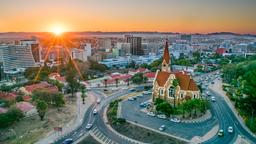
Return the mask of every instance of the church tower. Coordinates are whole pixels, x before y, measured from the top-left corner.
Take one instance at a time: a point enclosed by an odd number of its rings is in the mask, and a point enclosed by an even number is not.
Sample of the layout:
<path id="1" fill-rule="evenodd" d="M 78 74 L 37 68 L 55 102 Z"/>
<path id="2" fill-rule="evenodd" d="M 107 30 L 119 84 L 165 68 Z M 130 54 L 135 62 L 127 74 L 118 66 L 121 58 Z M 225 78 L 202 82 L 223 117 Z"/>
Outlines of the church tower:
<path id="1" fill-rule="evenodd" d="M 162 64 L 162 68 L 161 71 L 170 72 L 171 72 L 170 65 L 171 63 L 169 51 L 169 46 L 167 38 L 166 41 L 164 51 Z"/>

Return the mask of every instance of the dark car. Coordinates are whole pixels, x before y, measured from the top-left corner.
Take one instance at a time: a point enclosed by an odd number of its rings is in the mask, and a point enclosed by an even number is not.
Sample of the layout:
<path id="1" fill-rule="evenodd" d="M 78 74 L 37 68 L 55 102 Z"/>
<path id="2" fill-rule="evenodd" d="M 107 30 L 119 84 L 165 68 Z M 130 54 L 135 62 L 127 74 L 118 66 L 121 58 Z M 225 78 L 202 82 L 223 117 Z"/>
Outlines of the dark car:
<path id="1" fill-rule="evenodd" d="M 61 143 L 64 144 L 72 144 L 73 143 L 73 139 L 69 138 L 67 139 L 66 139 Z"/>

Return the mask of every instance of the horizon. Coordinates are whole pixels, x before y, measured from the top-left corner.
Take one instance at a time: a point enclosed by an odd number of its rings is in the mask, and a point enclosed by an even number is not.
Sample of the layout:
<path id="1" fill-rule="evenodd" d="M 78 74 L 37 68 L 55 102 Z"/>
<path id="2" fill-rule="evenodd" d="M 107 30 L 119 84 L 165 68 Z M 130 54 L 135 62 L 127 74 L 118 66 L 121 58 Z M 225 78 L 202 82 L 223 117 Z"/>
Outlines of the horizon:
<path id="1" fill-rule="evenodd" d="M 39 1 L 27 0 L 26 2 L 18 0 L 1 0 L 0 5 L 1 11 L 0 16 L 3 21 L 0 20 L 0 32 L 52 32 L 57 29 L 60 29 L 65 32 L 82 32 L 86 31 L 117 32 L 141 32 L 154 32 L 189 33 L 201 33 L 203 34 L 219 32 L 227 32 L 243 34 L 256 34 L 256 20 L 254 19 L 256 11 L 256 1 L 250 0 L 241 1 L 237 0 L 218 0 L 214 1 L 190 0 L 185 0 L 181 1 L 175 0 L 161 0 L 157 1 L 151 0 L 143 0 L 137 1 L 133 0 L 122 2 L 115 0 L 79 0 L 73 1 L 65 0 L 59 1 L 61 0 L 49 1 L 51 0 Z"/>

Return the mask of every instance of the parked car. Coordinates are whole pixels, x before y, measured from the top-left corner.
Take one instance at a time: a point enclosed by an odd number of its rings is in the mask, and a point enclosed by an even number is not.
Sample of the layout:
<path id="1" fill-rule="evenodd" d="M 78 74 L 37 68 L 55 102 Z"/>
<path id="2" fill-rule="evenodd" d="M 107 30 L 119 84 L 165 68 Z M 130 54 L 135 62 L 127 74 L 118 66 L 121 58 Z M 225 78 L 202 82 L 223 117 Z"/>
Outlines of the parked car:
<path id="1" fill-rule="evenodd" d="M 61 143 L 64 144 L 72 144 L 73 143 L 73 139 L 69 138 L 67 139 L 66 139 Z"/>
<path id="2" fill-rule="evenodd" d="M 166 119 L 167 118 L 166 115 L 162 114 L 156 116 L 161 119 Z"/>
<path id="3" fill-rule="evenodd" d="M 218 136 L 222 137 L 223 135 L 224 137 L 224 132 L 221 128 L 218 133 Z"/>
<path id="4" fill-rule="evenodd" d="M 162 125 L 159 129 L 160 131 L 164 131 L 166 129 L 165 125 Z"/>
<path id="5" fill-rule="evenodd" d="M 177 123 L 181 122 L 180 119 L 176 118 L 171 118 L 170 121 Z"/>
<path id="6" fill-rule="evenodd" d="M 97 100 L 98 105 L 101 101 L 101 99 L 99 97 Z"/>
<path id="7" fill-rule="evenodd" d="M 146 107 L 147 106 L 145 102 L 141 102 L 143 103 L 140 103 L 140 107 Z"/>
<path id="8" fill-rule="evenodd" d="M 86 126 L 86 128 L 87 130 L 91 129 L 92 125 L 93 124 L 88 123 Z"/>
<path id="9" fill-rule="evenodd" d="M 233 127 L 231 126 L 228 127 L 228 132 L 231 133 L 233 133 Z"/>
<path id="10" fill-rule="evenodd" d="M 139 95 L 136 97 L 141 98 L 143 97 L 143 95 Z"/>
<path id="11" fill-rule="evenodd" d="M 94 115 L 97 114 L 97 109 L 94 109 L 93 112 Z"/>
<path id="12" fill-rule="evenodd" d="M 133 101 L 136 100 L 132 97 L 128 98 L 129 101 Z"/>
<path id="13" fill-rule="evenodd" d="M 216 101 L 214 95 L 212 98 L 211 96 L 211 101 L 214 102 Z"/>
<path id="14" fill-rule="evenodd" d="M 154 112 L 148 112 L 147 115 L 154 117 L 155 116 Z"/>

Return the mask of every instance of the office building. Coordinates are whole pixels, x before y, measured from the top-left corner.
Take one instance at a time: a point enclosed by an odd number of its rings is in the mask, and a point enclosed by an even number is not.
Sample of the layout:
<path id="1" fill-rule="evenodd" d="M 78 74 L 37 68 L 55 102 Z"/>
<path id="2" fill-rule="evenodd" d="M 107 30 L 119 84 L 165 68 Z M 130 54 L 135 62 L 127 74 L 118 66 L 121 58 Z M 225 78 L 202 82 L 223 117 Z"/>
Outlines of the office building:
<path id="1" fill-rule="evenodd" d="M 142 39 L 141 37 L 137 37 L 129 36 L 130 37 L 126 37 L 126 42 L 131 44 L 131 54 L 134 55 L 144 55 L 144 51 L 142 47 Z"/>

